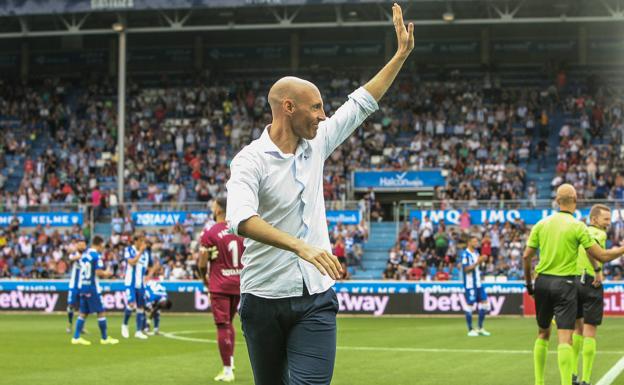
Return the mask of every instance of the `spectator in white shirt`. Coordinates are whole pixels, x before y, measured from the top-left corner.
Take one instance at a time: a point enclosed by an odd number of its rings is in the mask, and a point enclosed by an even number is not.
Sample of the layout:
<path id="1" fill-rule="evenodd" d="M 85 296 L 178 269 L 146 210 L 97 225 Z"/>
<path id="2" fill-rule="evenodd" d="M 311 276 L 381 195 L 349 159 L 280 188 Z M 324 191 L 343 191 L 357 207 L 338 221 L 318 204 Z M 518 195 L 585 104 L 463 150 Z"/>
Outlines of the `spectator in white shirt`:
<path id="1" fill-rule="evenodd" d="M 429 218 L 425 215 L 419 227 L 420 236 L 425 238 L 426 239 L 432 236 L 433 232 L 433 225 Z"/>

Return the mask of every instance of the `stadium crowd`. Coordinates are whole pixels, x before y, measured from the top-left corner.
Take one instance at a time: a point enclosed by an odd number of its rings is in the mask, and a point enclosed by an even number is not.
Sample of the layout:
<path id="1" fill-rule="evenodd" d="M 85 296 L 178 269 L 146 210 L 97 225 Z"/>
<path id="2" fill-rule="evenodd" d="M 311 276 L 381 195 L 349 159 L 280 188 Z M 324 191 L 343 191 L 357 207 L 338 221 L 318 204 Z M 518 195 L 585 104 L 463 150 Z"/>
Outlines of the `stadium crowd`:
<path id="1" fill-rule="evenodd" d="M 535 130 L 548 130 L 547 118 L 539 120 L 537 116 L 546 114 L 545 108 L 551 104 L 551 97 L 538 97 L 536 90 L 527 89 L 504 92 L 489 92 L 482 83 L 457 79 L 446 82 L 422 82 L 416 76 L 403 78 L 382 105 L 379 112 L 365 122 L 355 135 L 351 136 L 330 157 L 326 163 L 325 170 L 333 180 L 343 178 L 355 169 L 376 169 L 417 170 L 429 168 L 440 168 L 445 171 L 447 183 L 440 191 L 443 197 L 456 200 L 485 199 L 519 199 L 526 197 L 527 187 L 525 170 L 519 166 L 529 161 L 532 149 L 531 138 Z M 332 80 L 328 109 L 338 107 L 344 98 L 344 94 L 358 84 L 345 78 Z"/>
<path id="2" fill-rule="evenodd" d="M 489 75 L 474 81 L 453 72 L 442 81 L 422 81 L 417 74 L 403 75 L 375 114 L 332 154 L 325 164 L 324 196 L 327 201 L 346 200 L 350 172 L 357 169 L 410 169 L 441 168 L 446 176 L 446 185 L 436 188 L 434 198 L 442 202 L 515 199 L 536 200 L 537 186 L 527 181 L 526 164 L 537 160 L 540 170 L 546 169 L 545 159 L 549 150 L 546 138 L 552 129 L 561 129 L 553 189 L 565 181 L 574 184 L 581 198 L 624 199 L 624 180 L 615 170 L 623 166 L 620 148 L 624 131 L 622 99 L 597 88 L 574 93 L 555 87 L 502 89 Z M 117 133 L 115 86 L 107 79 L 74 85 L 59 79 L 48 79 L 36 85 L 18 84 L 0 88 L 0 171 L 0 209 L 4 211 L 28 210 L 33 206 L 57 203 L 92 204 L 96 220 L 104 213 L 113 225 L 108 263 L 120 272 L 119 246 L 131 232 L 132 222 L 120 207 L 115 190 Z M 259 137 L 270 117 L 265 89 L 269 81 L 223 80 L 208 82 L 201 79 L 182 86 L 164 85 L 157 89 L 130 82 L 128 94 L 128 120 L 126 138 L 125 180 L 130 203 L 151 203 L 200 201 L 206 203 L 215 197 L 224 197 L 230 159 L 242 146 Z M 527 234 L 524 224 L 473 226 L 459 230 L 452 226 L 427 224 L 425 220 L 404 225 L 383 276 L 395 279 L 457 279 L 459 271 L 455 258 L 469 231 L 482 237 L 486 252 L 491 241 L 492 253 L 485 272 L 513 279 L 519 277 L 519 252 Z M 89 229 L 78 229 L 60 234 L 47 226 L 27 235 L 6 229 L 0 239 L 0 273 L 4 276 L 59 276 L 67 273 L 62 263 L 65 243 L 72 237 L 89 236 Z M 163 265 L 166 277 L 192 278 L 194 260 L 188 250 L 193 235 L 183 225 L 153 234 L 156 243 L 165 246 L 156 252 L 166 256 Z M 362 268 L 362 245 L 369 231 L 358 226 L 330 230 L 333 248 L 344 264 Z M 353 74 L 330 76 L 319 80 L 328 116 L 343 103 L 347 94 L 361 84 Z M 361 201 L 370 208 L 372 221 L 382 220 L 384 211 L 371 190 Z M 569 117 L 564 127 L 551 127 L 551 114 L 561 110 Z M 7 174 L 22 176 L 18 183 L 10 186 Z"/>
<path id="3" fill-rule="evenodd" d="M 70 229 L 61 232 L 50 226 L 39 226 L 32 232 L 22 231 L 17 225 L 6 229 L 0 229 L 0 278 L 66 278 L 70 275 L 69 247 L 72 240 L 89 240 L 90 234 L 88 227 L 75 226 Z M 193 226 L 187 223 L 146 233 L 151 245 L 152 256 L 159 261 L 161 269 L 156 273 L 168 280 L 183 280 L 197 278 L 196 267 L 197 255 L 192 243 L 195 237 Z M 124 278 L 126 263 L 123 258 L 124 248 L 129 245 L 135 230 L 131 225 L 125 224 L 122 232 L 114 231 L 106 241 L 106 246 L 103 254 L 106 267 L 114 273 L 113 278 Z"/>
<path id="4" fill-rule="evenodd" d="M 447 175 L 447 184 L 442 191 L 450 199 L 522 199 L 528 192 L 525 171 L 521 166 L 530 160 L 536 147 L 531 141 L 535 133 L 549 131 L 548 114 L 557 96 L 551 93 L 529 88 L 503 90 L 496 88 L 487 81 L 465 80 L 455 74 L 447 82 L 420 81 L 417 75 L 403 77 L 376 113 L 329 158 L 325 167 L 325 195 L 327 200 L 342 200 L 346 195 L 349 175 L 352 170 L 389 168 L 398 170 L 432 168 L 442 168 Z M 225 195 L 224 183 L 228 178 L 228 164 L 234 154 L 245 144 L 259 137 L 270 116 L 264 82 L 238 79 L 207 87 L 202 80 L 187 86 L 140 87 L 137 83 L 130 83 L 126 137 L 125 180 L 131 201 L 160 202 L 208 201 L 212 197 Z M 97 210 L 116 207 L 119 200 L 114 190 L 116 174 L 116 100 L 113 84 L 107 79 L 75 86 L 57 79 L 49 79 L 35 86 L 15 84 L 0 91 L 0 121 L 18 120 L 19 124 L 0 140 L 0 165 L 6 164 L 6 156 L 23 156 L 23 176 L 15 194 L 7 194 L 6 181 L 0 182 L 4 207 L 25 209 L 31 206 L 56 202 L 92 204 Z M 326 111 L 330 116 L 359 83 L 353 74 L 321 79 Z"/>
<path id="5" fill-rule="evenodd" d="M 19 227 L 19 222 L 15 219 L 10 226 L 0 230 L 0 278 L 65 278 L 70 274 L 69 247 L 72 240 L 89 240 L 91 233 L 88 226 L 77 226 L 61 231 L 49 225 L 36 227 L 33 231 L 25 231 Z M 145 232 L 151 245 L 152 256 L 160 262 L 161 270 L 157 273 L 167 280 L 184 280 L 198 278 L 196 241 L 199 235 L 192 219 L 188 219 L 183 222 L 170 227 L 163 227 Z M 345 274 L 341 279 L 350 279 L 346 266 L 353 266 L 362 269 L 363 245 L 368 238 L 368 225 L 363 221 L 357 225 L 337 225 L 329 227 L 330 239 L 334 253 L 344 265 Z M 136 228 L 130 216 L 114 215 L 111 220 L 112 234 L 106 240 L 104 259 L 106 266 L 114 273 L 113 278 L 124 278 L 126 266 L 123 257 L 124 249 L 131 241 L 132 235 L 142 230 Z M 209 226 L 214 223 L 210 220 L 204 226 Z"/>
<path id="6" fill-rule="evenodd" d="M 341 279 L 346 280 L 350 278 L 350 273 L 348 267 L 359 268 L 364 271 L 366 270 L 362 260 L 364 251 L 364 244 L 368 239 L 368 235 L 369 231 L 365 221 L 361 221 L 358 225 L 343 225 L 341 222 L 329 227 L 329 231 L 330 241 L 333 253 L 338 259 L 343 267 L 343 270 Z"/>
<path id="7" fill-rule="evenodd" d="M 403 76 L 376 113 L 326 161 L 324 192 L 327 200 L 341 200 L 347 195 L 347 182 L 351 171 L 358 169 L 409 169 L 442 168 L 448 181 L 438 192 L 438 199 L 472 200 L 530 199 L 537 195 L 536 186 L 528 183 L 524 166 L 534 158 L 544 170 L 548 145 L 544 139 L 552 129 L 560 129 L 561 140 L 557 152 L 556 175 L 552 182 L 553 189 L 566 180 L 576 186 L 581 198 L 623 197 L 622 180 L 612 170 L 621 164 L 619 146 L 622 141 L 622 99 L 599 88 L 580 94 L 559 92 L 557 87 L 502 89 L 486 75 L 483 80 L 467 80 L 452 72 L 444 82 L 420 81 L 417 74 Z M 208 87 L 200 80 L 189 86 L 140 87 L 136 82 L 129 86 L 125 179 L 131 201 L 160 202 L 206 201 L 225 194 L 224 183 L 228 178 L 228 164 L 234 154 L 245 144 L 259 137 L 270 116 L 264 82 L 239 79 Z M 92 204 L 97 210 L 116 207 L 119 200 L 114 190 L 116 174 L 116 105 L 114 85 L 107 79 L 75 85 L 56 79 L 48 79 L 37 85 L 15 84 L 0 90 L 0 122 L 19 122 L 5 128 L 6 133 L 0 140 L 0 167 L 7 168 L 7 156 L 23 156 L 23 178 L 14 191 L 8 189 L 6 175 L 0 176 L 1 205 L 9 210 L 58 202 Z M 359 84 L 354 74 L 320 79 L 328 115 L 344 102 L 346 95 Z M 550 116 L 557 109 L 571 116 L 563 127 L 551 127 Z M 595 138 L 608 138 L 601 144 L 594 143 Z"/>
<path id="8" fill-rule="evenodd" d="M 621 170 L 624 165 L 624 159 L 621 147 L 624 133 L 624 122 L 622 115 L 624 107 L 624 99 L 622 95 L 608 88 L 600 88 L 594 93 L 566 97 L 563 105 L 568 117 L 564 125 L 558 130 L 560 139 L 557 154 L 556 174 L 551 183 L 553 191 L 564 182 L 574 185 L 581 199 L 624 199 L 624 180 L 617 170 Z"/>
<path id="9" fill-rule="evenodd" d="M 498 280 L 522 280 L 523 273 L 522 256 L 531 227 L 521 221 L 500 223 L 486 223 L 482 225 L 473 225 L 467 212 L 464 210 L 460 217 L 459 226 L 449 226 L 442 220 L 437 224 L 426 216 L 421 220 L 415 218 L 410 222 L 405 222 L 400 230 L 395 244 L 390 250 L 386 268 L 380 278 L 392 280 L 411 280 L 442 281 L 462 279 L 462 262 L 458 258 L 460 251 L 465 248 L 468 240 L 473 236 L 479 239 L 479 253 L 488 259 L 481 266 L 481 272 L 487 279 Z M 624 257 L 605 265 L 604 274 L 606 280 L 621 280 L 624 272 Z M 617 223 L 609 232 L 611 241 L 621 239 L 623 223 Z"/>

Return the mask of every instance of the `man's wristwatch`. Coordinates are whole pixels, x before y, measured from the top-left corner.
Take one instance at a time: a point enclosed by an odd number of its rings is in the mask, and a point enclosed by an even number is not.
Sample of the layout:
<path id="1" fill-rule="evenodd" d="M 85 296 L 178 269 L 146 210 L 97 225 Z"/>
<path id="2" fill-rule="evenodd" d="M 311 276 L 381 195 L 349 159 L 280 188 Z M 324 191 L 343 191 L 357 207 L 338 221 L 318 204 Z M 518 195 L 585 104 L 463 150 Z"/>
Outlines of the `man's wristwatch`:
<path id="1" fill-rule="evenodd" d="M 598 273 L 596 272 L 601 272 L 602 268 L 601 267 L 596 267 L 594 270 L 594 272 Z"/>

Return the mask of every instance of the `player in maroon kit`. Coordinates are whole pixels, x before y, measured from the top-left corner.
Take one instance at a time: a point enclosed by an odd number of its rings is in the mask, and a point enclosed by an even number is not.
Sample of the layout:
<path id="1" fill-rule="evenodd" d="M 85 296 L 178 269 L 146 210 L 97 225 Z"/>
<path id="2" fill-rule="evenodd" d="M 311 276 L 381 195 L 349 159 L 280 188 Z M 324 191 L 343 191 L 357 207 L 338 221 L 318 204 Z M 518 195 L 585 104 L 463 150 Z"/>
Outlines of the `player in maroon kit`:
<path id="1" fill-rule="evenodd" d="M 214 320 L 217 327 L 219 351 L 224 365 L 223 371 L 215 377 L 215 381 L 234 382 L 233 360 L 235 333 L 232 321 L 237 311 L 240 298 L 240 273 L 242 269 L 241 257 L 244 251 L 243 238 L 231 233 L 225 218 L 226 199 L 215 199 L 212 205 L 212 210 L 216 224 L 209 229 L 204 229 L 201 235 L 200 242 L 201 247 L 198 267 L 205 285 L 209 293 Z"/>

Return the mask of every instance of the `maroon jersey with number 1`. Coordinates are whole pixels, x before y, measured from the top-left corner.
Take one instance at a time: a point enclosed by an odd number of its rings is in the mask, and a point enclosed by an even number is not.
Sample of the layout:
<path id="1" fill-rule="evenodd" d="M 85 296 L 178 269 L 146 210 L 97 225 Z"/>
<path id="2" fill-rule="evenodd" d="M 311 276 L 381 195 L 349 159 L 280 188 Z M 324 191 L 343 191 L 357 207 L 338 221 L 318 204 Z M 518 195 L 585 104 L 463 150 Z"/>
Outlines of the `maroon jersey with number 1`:
<path id="1" fill-rule="evenodd" d="M 241 260 L 244 249 L 243 242 L 243 238 L 236 235 L 230 232 L 227 222 L 221 222 L 215 224 L 209 229 L 203 231 L 200 240 L 202 246 L 207 247 L 217 246 L 218 252 L 218 257 L 210 262 L 209 287 L 209 292 L 234 295 L 240 295 L 240 274 L 243 268 Z"/>

